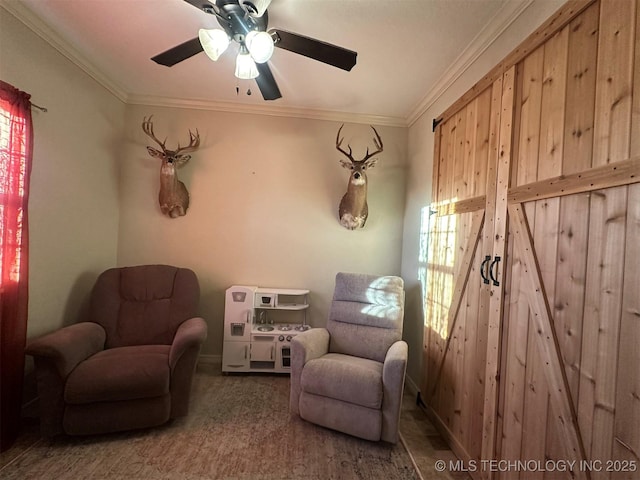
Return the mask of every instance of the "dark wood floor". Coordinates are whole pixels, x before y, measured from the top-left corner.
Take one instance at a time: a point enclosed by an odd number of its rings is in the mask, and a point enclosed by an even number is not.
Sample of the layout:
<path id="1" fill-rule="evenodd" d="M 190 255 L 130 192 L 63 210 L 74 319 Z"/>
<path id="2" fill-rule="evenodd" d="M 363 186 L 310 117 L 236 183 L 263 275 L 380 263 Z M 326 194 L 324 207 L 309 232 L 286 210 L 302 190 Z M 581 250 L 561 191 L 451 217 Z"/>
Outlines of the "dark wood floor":
<path id="1" fill-rule="evenodd" d="M 405 387 L 402 409 L 400 431 L 404 442 L 413 459 L 415 465 L 424 480 L 440 479 L 455 480 L 472 480 L 467 473 L 449 471 L 449 465 L 455 464 L 457 458 L 437 431 L 424 412 L 416 403 L 416 394 L 410 388 Z M 435 463 L 439 461 L 444 461 L 445 469 L 439 472 Z M 442 464 L 438 463 L 438 468 Z"/>

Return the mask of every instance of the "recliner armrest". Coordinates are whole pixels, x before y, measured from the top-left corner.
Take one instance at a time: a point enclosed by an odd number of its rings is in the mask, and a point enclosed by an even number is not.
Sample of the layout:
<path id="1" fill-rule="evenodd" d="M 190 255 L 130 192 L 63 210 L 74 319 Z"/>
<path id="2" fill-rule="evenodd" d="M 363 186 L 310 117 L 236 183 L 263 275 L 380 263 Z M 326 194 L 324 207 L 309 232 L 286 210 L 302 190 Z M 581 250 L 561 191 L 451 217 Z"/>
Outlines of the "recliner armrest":
<path id="1" fill-rule="evenodd" d="M 291 361 L 290 384 L 290 412 L 299 416 L 299 399 L 301 392 L 301 375 L 305 364 L 311 360 L 322 356 L 328 353 L 330 337 L 329 331 L 325 328 L 315 328 L 294 336 L 291 342 Z"/>
<path id="2" fill-rule="evenodd" d="M 303 356 L 293 355 L 296 359 L 302 359 L 302 362 L 300 366 L 302 366 L 312 359 L 317 358 L 328 353 L 330 336 L 328 330 L 324 328 L 315 328 L 297 335 L 292 340 L 292 348 L 297 352 L 302 352 Z"/>
<path id="3" fill-rule="evenodd" d="M 404 341 L 400 340 L 393 343 L 387 352 L 383 365 L 382 377 L 383 389 L 382 420 L 382 426 L 381 439 L 390 443 L 397 443 L 400 412 L 401 408 L 408 353 L 408 344 Z"/>
<path id="4" fill-rule="evenodd" d="M 57 371 L 63 380 L 82 361 L 104 349 L 106 334 L 102 326 L 92 322 L 81 322 L 58 330 L 29 342 L 25 350 L 25 354 L 54 362 Z"/>
<path id="5" fill-rule="evenodd" d="M 195 345 L 198 349 L 207 337 L 207 325 L 203 318 L 199 317 L 194 317 L 187 320 L 180 325 L 177 330 L 172 343 L 169 354 L 169 363 L 172 370 L 178 361 L 187 350 Z"/>
<path id="6" fill-rule="evenodd" d="M 386 355 L 383 366 L 383 384 L 394 383 L 396 384 L 404 379 L 404 374 L 406 369 L 406 365 L 408 357 L 408 344 L 404 341 L 400 340 L 391 345 Z"/>

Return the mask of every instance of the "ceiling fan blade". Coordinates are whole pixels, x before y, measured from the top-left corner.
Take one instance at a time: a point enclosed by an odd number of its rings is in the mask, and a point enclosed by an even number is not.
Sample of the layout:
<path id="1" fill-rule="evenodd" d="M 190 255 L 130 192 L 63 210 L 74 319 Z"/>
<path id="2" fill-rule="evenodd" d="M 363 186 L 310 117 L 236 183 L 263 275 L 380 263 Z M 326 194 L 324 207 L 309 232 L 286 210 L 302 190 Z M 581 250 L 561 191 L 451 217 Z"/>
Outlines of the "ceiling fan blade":
<path id="1" fill-rule="evenodd" d="M 356 63 L 357 52 L 353 51 L 308 37 L 298 34 L 279 29 L 270 29 L 269 32 L 274 38 L 275 46 L 325 63 L 347 71 L 350 71 Z"/>
<path id="2" fill-rule="evenodd" d="M 196 37 L 172 48 L 151 58 L 154 62 L 165 66 L 170 67 L 191 57 L 203 51 L 203 48 L 198 37 Z"/>
<path id="3" fill-rule="evenodd" d="M 183 0 L 206 13 L 213 14 L 217 9 L 216 4 L 216 0 L 209 0 L 211 1 L 203 0 Z"/>
<path id="4" fill-rule="evenodd" d="M 275 100 L 282 97 L 282 96 L 276 81 L 267 63 L 263 63 L 261 64 L 256 64 L 257 68 L 259 72 L 259 76 L 255 79 L 265 101 L 266 100 Z"/>

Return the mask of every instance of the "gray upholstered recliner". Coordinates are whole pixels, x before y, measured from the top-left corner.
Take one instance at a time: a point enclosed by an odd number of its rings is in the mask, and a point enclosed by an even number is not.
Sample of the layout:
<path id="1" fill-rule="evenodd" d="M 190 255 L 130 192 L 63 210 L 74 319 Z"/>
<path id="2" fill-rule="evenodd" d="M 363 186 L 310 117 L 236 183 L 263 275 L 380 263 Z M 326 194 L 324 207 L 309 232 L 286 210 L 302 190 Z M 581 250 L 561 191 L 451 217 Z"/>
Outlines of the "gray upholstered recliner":
<path id="1" fill-rule="evenodd" d="M 399 421 L 408 351 L 408 345 L 401 340 L 404 308 L 404 284 L 401 278 L 393 276 L 378 276 L 338 273 L 333 299 L 326 328 L 316 328 L 298 335 L 292 340 L 292 358 L 290 404 L 291 412 L 310 422 L 368 440 L 397 443 Z"/>
<path id="2" fill-rule="evenodd" d="M 164 265 L 148 265 L 109 269 L 99 276 L 92 291 L 88 321 L 68 326 L 30 342 L 25 352 L 34 357 L 40 402 L 41 432 L 46 436 L 64 433 L 73 435 L 96 434 L 156 426 L 172 418 L 187 415 L 192 379 L 202 343 L 206 337 L 207 327 L 203 319 L 196 316 L 200 293 L 198 279 L 192 270 Z"/>

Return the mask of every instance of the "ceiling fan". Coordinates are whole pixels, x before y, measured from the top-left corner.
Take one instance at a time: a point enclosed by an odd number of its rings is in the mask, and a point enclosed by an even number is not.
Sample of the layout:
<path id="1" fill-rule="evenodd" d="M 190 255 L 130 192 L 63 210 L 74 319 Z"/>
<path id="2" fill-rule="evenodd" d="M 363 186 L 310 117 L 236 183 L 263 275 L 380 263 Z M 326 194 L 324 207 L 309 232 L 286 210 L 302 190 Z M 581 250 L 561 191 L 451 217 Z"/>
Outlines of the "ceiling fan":
<path id="1" fill-rule="evenodd" d="M 275 28 L 267 30 L 268 22 L 267 8 L 272 0 L 183 0 L 208 14 L 214 15 L 222 28 L 210 30 L 201 29 L 198 36 L 155 56 L 151 60 L 161 65 L 170 67 L 203 51 L 214 61 L 225 51 L 231 39 L 239 44 L 239 52 L 236 62 L 236 77 L 244 79 L 254 78 L 265 100 L 274 100 L 282 97 L 275 79 L 267 63 L 275 47 L 290 51 L 347 71 L 351 70 L 356 63 L 357 52 L 298 34 Z"/>

